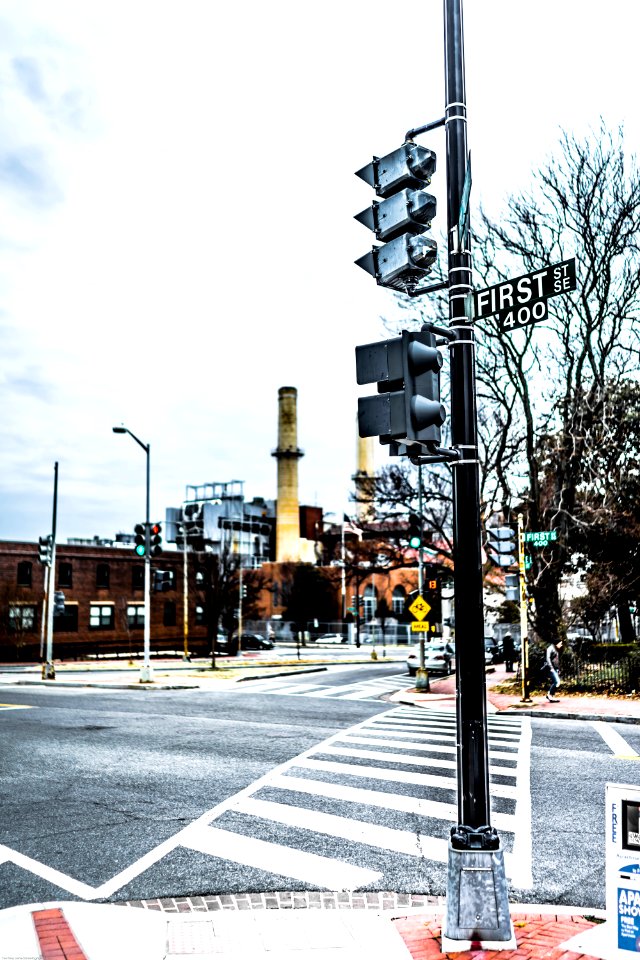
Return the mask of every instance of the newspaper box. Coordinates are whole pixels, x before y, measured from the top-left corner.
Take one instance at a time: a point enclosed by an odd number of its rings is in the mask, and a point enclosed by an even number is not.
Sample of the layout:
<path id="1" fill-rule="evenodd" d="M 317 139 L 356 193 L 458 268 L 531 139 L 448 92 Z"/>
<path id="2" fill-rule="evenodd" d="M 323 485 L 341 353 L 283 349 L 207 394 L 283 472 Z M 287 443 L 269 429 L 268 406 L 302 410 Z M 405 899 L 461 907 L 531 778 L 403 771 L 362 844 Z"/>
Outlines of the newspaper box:
<path id="1" fill-rule="evenodd" d="M 640 954 L 640 787 L 607 783 L 606 788 L 606 908 L 611 957 L 627 958 L 632 954 Z"/>

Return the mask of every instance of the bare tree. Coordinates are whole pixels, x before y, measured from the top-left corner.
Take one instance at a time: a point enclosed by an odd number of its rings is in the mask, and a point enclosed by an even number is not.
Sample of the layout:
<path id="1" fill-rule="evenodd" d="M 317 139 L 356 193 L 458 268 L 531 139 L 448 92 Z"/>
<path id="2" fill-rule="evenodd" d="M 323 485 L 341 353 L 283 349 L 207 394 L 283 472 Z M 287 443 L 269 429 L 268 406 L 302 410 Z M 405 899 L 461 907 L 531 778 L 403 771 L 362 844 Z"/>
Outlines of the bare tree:
<path id="1" fill-rule="evenodd" d="M 622 131 L 612 134 L 601 125 L 599 133 L 582 141 L 564 134 L 558 157 L 536 175 L 537 191 L 508 200 L 507 215 L 498 223 L 483 215 L 474 255 L 478 273 L 486 285 L 576 256 L 578 290 L 549 300 L 549 320 L 510 334 L 501 333 L 495 317 L 479 322 L 478 383 L 484 418 L 484 452 L 486 468 L 493 472 L 484 492 L 489 509 L 500 509 L 507 520 L 515 507 L 523 505 L 529 530 L 557 529 L 559 539 L 548 549 L 533 555 L 530 586 L 535 600 L 534 627 L 544 641 L 555 639 L 563 631 L 559 585 L 570 563 L 571 531 L 576 522 L 577 493 L 584 471 L 588 436 L 606 414 L 606 380 L 624 377 L 638 370 L 638 338 L 636 330 L 640 284 L 639 236 L 640 220 L 640 180 L 635 162 L 624 155 Z"/>

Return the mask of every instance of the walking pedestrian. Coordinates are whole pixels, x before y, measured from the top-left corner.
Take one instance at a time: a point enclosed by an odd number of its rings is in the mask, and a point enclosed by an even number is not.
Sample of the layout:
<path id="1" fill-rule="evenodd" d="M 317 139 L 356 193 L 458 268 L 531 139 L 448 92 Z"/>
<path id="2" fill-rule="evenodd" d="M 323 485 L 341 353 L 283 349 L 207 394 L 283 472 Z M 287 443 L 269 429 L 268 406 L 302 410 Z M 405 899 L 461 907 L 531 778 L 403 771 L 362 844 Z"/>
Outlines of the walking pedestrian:
<path id="1" fill-rule="evenodd" d="M 551 683 L 546 697 L 549 702 L 560 702 L 554 695 L 560 683 L 559 668 L 559 652 L 562 646 L 562 640 L 555 643 L 550 643 L 547 648 L 546 655 L 546 663 L 551 680 Z"/>
<path id="2" fill-rule="evenodd" d="M 514 642 L 511 634 L 505 634 L 503 641 L 503 650 L 505 665 L 505 672 L 513 672 L 514 648 Z"/>

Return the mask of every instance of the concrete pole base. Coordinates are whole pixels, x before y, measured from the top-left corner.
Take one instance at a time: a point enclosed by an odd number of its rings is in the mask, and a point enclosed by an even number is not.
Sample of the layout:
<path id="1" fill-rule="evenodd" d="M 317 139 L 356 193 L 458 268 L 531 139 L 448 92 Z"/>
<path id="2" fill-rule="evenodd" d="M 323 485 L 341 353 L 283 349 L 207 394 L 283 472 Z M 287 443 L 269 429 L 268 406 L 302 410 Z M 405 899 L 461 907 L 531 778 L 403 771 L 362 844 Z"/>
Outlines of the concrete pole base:
<path id="1" fill-rule="evenodd" d="M 495 950 L 516 950 L 516 941 L 510 916 L 503 850 L 454 849 L 450 840 L 448 854 L 448 868 L 446 910 L 441 949 L 443 953 L 458 952 L 476 948 Z"/>
<path id="2" fill-rule="evenodd" d="M 42 679 L 49 679 L 47 680 L 55 679 L 55 668 L 53 662 L 49 661 L 43 664 L 42 671 Z"/>
<path id="3" fill-rule="evenodd" d="M 153 668 L 149 665 L 143 665 L 140 670 L 140 674 L 139 681 L 141 683 L 153 682 Z"/>
<path id="4" fill-rule="evenodd" d="M 418 668 L 416 672 L 416 688 L 418 691 L 429 692 L 430 688 L 428 672 L 425 668 Z"/>

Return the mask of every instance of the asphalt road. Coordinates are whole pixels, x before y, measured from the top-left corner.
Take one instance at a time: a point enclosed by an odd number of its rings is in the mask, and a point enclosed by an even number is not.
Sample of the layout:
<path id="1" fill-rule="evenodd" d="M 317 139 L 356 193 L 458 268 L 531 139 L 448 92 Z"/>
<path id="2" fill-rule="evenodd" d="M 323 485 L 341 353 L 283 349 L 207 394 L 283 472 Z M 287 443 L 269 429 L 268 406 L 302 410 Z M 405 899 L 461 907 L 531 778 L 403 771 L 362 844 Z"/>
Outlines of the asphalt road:
<path id="1" fill-rule="evenodd" d="M 392 704 L 380 697 L 408 685 L 406 674 L 399 663 L 337 667 L 322 673 L 235 684 L 227 691 L 106 691 L 98 689 L 0 687 L 0 801 L 0 907 L 58 899 L 118 900 L 244 891 L 341 888 L 445 893 L 446 841 L 455 813 L 455 725 L 453 717 Z M 604 783 L 636 781 L 634 761 L 620 758 L 593 723 L 497 716 L 489 719 L 494 823 L 503 839 L 513 900 L 604 906 Z M 640 727 L 606 724 L 620 732 L 631 750 L 640 753 Z"/>

